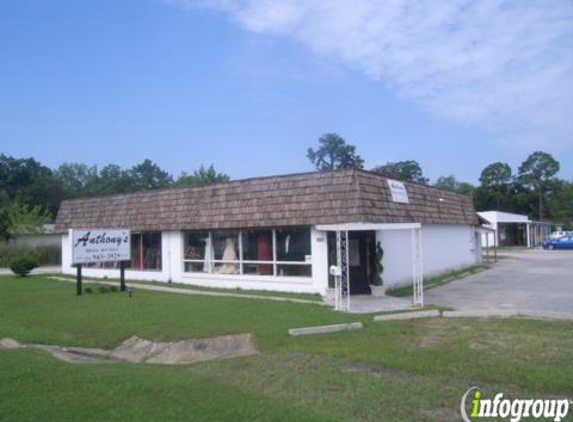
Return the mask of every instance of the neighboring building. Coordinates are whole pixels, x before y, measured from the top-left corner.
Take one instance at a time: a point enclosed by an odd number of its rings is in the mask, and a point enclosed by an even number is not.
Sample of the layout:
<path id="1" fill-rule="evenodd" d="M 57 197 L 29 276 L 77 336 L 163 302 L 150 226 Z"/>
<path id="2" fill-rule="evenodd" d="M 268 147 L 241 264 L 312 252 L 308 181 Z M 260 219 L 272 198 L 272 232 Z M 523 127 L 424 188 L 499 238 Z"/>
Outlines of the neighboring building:
<path id="1" fill-rule="evenodd" d="M 532 247 L 541 245 L 544 240 L 550 235 L 552 223 L 548 222 L 531 221 L 528 216 L 524 215 L 497 211 L 486 211 L 484 212 L 478 212 L 478 215 L 489 223 L 489 225 L 493 230 L 488 233 L 482 233 L 482 247 L 505 246 L 519 246 Z"/>
<path id="2" fill-rule="evenodd" d="M 360 170 L 349 169 L 322 173 L 309 173 L 248 179 L 200 187 L 174 188 L 62 202 L 56 221 L 56 230 L 62 234 L 62 266 L 65 273 L 73 274 L 69 229 L 126 228 L 132 231 L 132 260 L 126 276 L 135 279 L 179 282 L 211 287 L 254 289 L 325 294 L 329 286 L 329 265 L 336 264 L 337 232 L 348 232 L 348 267 L 351 294 L 368 294 L 373 274 L 376 241 L 384 248 L 384 281 L 387 288 L 409 283 L 418 276 L 428 276 L 473 265 L 481 261 L 478 220 L 470 197 L 420 184 L 392 181 L 378 175 Z M 84 268 L 84 275 L 94 277 L 118 277 L 111 263 L 107 268 Z"/>
<path id="3" fill-rule="evenodd" d="M 10 243 L 21 246 L 39 247 L 40 246 L 61 246 L 61 235 L 54 232 L 55 224 L 44 224 L 43 229 L 41 233 L 14 234 L 10 240 Z"/>

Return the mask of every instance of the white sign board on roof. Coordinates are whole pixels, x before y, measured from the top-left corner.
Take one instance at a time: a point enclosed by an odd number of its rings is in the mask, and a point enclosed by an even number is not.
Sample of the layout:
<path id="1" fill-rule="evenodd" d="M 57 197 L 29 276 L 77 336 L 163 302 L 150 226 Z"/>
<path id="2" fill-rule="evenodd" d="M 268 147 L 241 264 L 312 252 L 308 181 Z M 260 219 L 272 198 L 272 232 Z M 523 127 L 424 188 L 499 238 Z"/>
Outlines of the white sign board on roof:
<path id="1" fill-rule="evenodd" d="M 408 195 L 405 184 L 402 182 L 390 179 L 386 179 L 391 192 L 392 202 L 403 203 L 409 204 L 409 200 Z"/>
<path id="2" fill-rule="evenodd" d="M 130 256 L 130 231 L 122 229 L 74 229 L 71 234 L 72 242 L 72 264 L 82 264 L 103 262 L 126 261 L 131 259 Z"/>

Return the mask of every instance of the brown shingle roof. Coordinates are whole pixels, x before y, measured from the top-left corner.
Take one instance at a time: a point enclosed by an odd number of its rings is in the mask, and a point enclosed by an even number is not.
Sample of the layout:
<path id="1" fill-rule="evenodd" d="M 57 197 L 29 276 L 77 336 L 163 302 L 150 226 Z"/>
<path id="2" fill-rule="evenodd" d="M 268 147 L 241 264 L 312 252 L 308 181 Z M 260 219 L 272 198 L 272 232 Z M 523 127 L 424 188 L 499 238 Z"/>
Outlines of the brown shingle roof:
<path id="1" fill-rule="evenodd" d="M 410 202 L 406 204 L 392 202 L 386 178 L 366 171 L 350 169 L 323 173 L 310 173 L 249 179 L 199 187 L 177 188 L 65 201 L 61 205 L 56 221 L 56 231 L 62 232 L 70 228 L 127 228 L 135 230 L 213 229 L 313 225 L 357 222 L 382 223 L 416 222 L 436 224 L 457 224 L 472 225 L 478 223 L 471 197 L 457 194 L 424 185 L 405 182 Z"/>

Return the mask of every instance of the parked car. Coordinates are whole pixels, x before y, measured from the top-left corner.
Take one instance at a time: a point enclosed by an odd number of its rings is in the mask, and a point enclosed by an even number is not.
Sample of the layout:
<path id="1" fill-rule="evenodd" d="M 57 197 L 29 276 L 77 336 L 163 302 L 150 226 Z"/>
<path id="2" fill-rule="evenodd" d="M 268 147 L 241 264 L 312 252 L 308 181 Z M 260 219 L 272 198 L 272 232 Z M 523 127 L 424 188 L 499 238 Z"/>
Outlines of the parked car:
<path id="1" fill-rule="evenodd" d="M 573 231 L 569 231 L 559 230 L 560 231 L 555 231 L 550 234 L 549 238 L 551 239 L 555 239 L 559 238 L 563 236 L 573 236 Z"/>
<path id="2" fill-rule="evenodd" d="M 544 249 L 554 250 L 552 249 L 573 249 L 573 236 L 562 236 L 558 238 L 550 238 L 544 241 L 542 245 Z"/>

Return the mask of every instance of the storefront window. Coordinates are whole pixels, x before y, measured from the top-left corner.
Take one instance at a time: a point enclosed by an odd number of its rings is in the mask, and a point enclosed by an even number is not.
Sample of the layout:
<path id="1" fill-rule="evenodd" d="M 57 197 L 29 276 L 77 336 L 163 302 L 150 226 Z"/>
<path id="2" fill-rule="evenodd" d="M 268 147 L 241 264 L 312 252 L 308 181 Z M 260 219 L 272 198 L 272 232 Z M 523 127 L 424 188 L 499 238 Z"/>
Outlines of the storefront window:
<path id="1" fill-rule="evenodd" d="M 210 263 L 212 259 L 212 251 L 210 239 L 208 232 L 190 232 L 185 234 L 184 239 L 184 270 L 187 272 L 201 272 L 210 273 Z"/>
<path id="2" fill-rule="evenodd" d="M 238 231 L 214 231 L 212 234 L 214 261 L 213 273 L 220 274 L 239 274 L 239 253 L 238 249 L 239 233 Z"/>
<path id="3" fill-rule="evenodd" d="M 277 259 L 279 265 L 277 265 L 277 276 L 309 277 L 312 275 L 311 260 L 312 262 L 310 232 L 310 228 L 292 228 L 290 229 L 282 229 L 276 230 L 276 237 Z M 286 264 L 281 264 L 283 262 Z"/>
<path id="4" fill-rule="evenodd" d="M 273 232 L 270 230 L 248 230 L 242 232 L 241 239 L 242 239 L 243 267 L 243 274 L 268 275 L 273 275 Z"/>
<path id="5" fill-rule="evenodd" d="M 282 229 L 276 230 L 277 246 L 277 261 L 298 262 L 310 262 L 311 258 L 310 228 L 296 228 L 294 229 Z"/>
<path id="6" fill-rule="evenodd" d="M 131 261 L 128 268 L 139 270 L 161 270 L 162 266 L 161 259 L 161 232 L 144 232 L 140 233 L 132 233 L 131 238 Z"/>
<path id="7" fill-rule="evenodd" d="M 184 272 L 237 275 L 242 274 L 249 275 L 276 276 L 310 277 L 312 272 L 311 263 L 311 253 L 310 228 L 272 230 L 268 229 L 238 230 L 226 230 L 207 232 L 189 232 L 184 235 Z"/>

